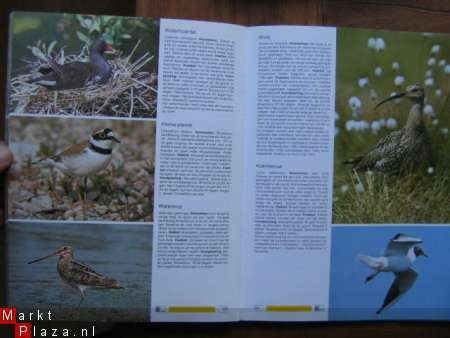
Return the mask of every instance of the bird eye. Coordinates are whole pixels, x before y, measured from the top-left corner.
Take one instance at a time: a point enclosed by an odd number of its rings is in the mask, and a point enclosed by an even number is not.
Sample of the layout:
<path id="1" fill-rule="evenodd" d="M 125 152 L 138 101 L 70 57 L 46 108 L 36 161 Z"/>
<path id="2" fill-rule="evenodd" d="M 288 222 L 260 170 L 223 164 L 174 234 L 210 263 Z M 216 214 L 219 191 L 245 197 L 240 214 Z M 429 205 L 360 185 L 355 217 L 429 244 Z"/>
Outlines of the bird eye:
<path id="1" fill-rule="evenodd" d="M 102 131 L 99 135 L 100 138 L 102 139 L 106 138 L 106 134 L 103 132 Z"/>

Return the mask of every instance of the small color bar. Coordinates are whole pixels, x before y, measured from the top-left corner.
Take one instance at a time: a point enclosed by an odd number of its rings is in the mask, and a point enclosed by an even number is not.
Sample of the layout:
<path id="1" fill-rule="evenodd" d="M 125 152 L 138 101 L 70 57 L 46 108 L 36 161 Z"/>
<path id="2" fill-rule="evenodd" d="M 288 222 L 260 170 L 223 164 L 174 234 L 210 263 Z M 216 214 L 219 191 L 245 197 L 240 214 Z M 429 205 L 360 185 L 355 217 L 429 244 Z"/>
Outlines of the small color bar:
<path id="1" fill-rule="evenodd" d="M 168 308 L 168 312 L 171 313 L 215 313 L 217 309 L 213 306 L 169 306 Z"/>
<path id="2" fill-rule="evenodd" d="M 313 306 L 309 305 L 267 305 L 266 307 L 266 311 L 271 312 L 313 312 Z"/>

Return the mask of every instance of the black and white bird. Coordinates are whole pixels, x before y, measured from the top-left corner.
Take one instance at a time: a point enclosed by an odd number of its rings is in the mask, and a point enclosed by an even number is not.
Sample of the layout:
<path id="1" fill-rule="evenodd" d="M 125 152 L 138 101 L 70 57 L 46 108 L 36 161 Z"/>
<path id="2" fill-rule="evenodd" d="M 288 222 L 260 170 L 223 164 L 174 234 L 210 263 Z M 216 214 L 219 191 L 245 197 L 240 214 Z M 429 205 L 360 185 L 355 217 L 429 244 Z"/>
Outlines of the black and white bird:
<path id="1" fill-rule="evenodd" d="M 64 174 L 71 177 L 76 178 L 77 190 L 82 204 L 83 216 L 85 213 L 85 206 L 86 194 L 87 178 L 100 172 L 108 166 L 112 158 L 113 144 L 121 142 L 115 135 L 112 129 L 105 128 L 93 133 L 88 140 L 73 145 L 56 155 L 38 161 L 43 165 L 55 167 Z M 79 188 L 79 179 L 84 179 L 84 194 L 82 195 Z"/>
<path id="2" fill-rule="evenodd" d="M 366 278 L 366 284 L 381 272 L 391 272 L 396 276 L 386 295 L 382 305 L 376 312 L 378 314 L 398 301 L 400 297 L 406 293 L 414 284 L 419 274 L 411 267 L 418 256 L 423 256 L 428 257 L 420 245 L 423 241 L 419 238 L 412 237 L 405 234 L 399 233 L 390 240 L 386 248 L 383 256 L 375 257 L 360 254 L 356 257 L 362 262 L 375 271 Z"/>
<path id="3" fill-rule="evenodd" d="M 41 160 L 45 164 L 52 165 L 66 175 L 73 177 L 86 177 L 94 175 L 107 167 L 110 162 L 112 157 L 113 143 L 120 143 L 120 141 L 115 135 L 112 129 L 108 128 L 104 128 L 104 129 L 94 132 L 88 140 L 71 146 L 54 156 Z"/>

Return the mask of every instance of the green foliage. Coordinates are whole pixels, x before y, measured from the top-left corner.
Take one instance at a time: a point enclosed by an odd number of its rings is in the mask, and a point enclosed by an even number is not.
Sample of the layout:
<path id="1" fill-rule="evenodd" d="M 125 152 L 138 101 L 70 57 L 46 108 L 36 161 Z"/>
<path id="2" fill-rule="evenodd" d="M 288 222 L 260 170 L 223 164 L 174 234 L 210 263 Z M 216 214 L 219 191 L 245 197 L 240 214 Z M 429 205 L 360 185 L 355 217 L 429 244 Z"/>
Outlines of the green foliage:
<path id="1" fill-rule="evenodd" d="M 447 131 L 450 126 L 449 102 L 450 86 L 449 82 L 450 76 L 439 62 L 450 64 L 450 43 L 446 35 L 369 30 L 339 29 L 338 34 L 336 108 L 339 117 L 336 121 L 337 132 L 335 140 L 334 189 L 333 215 L 335 223 L 447 223 L 450 219 L 450 136 Z M 425 103 L 433 106 L 433 113 L 424 116 L 437 166 L 433 175 L 428 174 L 426 167 L 411 174 L 399 177 L 385 178 L 379 175 L 369 176 L 365 173 L 359 173 L 360 180 L 352 173 L 350 167 L 342 163 L 345 159 L 355 158 L 366 153 L 385 135 L 400 128 L 405 124 L 411 104 L 409 100 L 388 103 L 375 110 L 375 105 L 393 92 L 402 92 L 409 85 L 415 83 L 425 87 Z M 347 123 L 352 120 L 367 122 L 369 126 L 375 121 L 391 118 L 397 120 L 397 127 L 389 129 L 385 127 L 376 132 L 370 129 L 362 130 L 347 130 Z M 368 48 L 369 38 L 384 38 L 386 48 L 378 51 Z M 349 106 L 348 99 L 354 95 L 361 100 L 361 110 L 355 114 Z M 405 79 L 404 83 L 395 85 L 394 80 L 396 76 L 401 76 Z M 357 81 L 362 78 L 368 78 L 368 85 L 360 86 Z M 375 76 L 375 67 L 382 67 L 382 76 Z M 427 78 L 433 78 L 433 85 L 424 84 Z M 432 52 L 433 46 L 439 46 L 439 52 Z M 399 64 L 399 68 L 393 66 L 394 61 Z M 363 186 L 365 191 L 356 192 Z M 435 63 L 430 62 L 431 57 L 435 59 Z M 441 95 L 436 94 L 437 89 L 441 91 Z M 376 97 L 371 95 L 375 91 Z"/>
<path id="2" fill-rule="evenodd" d="M 115 46 L 120 46 L 124 40 L 128 40 L 132 38 L 129 30 L 137 26 L 138 19 L 111 16 L 77 15 L 75 17 L 79 25 L 79 27 L 76 33 L 79 39 L 86 44 L 92 44 L 92 39 L 103 38 L 107 42 Z"/>
<path id="3" fill-rule="evenodd" d="M 402 177 L 394 177 L 388 178 L 381 175 L 356 174 L 348 174 L 349 186 L 349 190 L 344 193 L 339 189 L 334 190 L 333 222 L 338 224 L 353 223 L 365 224 L 376 223 L 448 223 L 450 216 L 450 171 L 443 171 L 433 175 L 425 175 L 419 172 Z"/>

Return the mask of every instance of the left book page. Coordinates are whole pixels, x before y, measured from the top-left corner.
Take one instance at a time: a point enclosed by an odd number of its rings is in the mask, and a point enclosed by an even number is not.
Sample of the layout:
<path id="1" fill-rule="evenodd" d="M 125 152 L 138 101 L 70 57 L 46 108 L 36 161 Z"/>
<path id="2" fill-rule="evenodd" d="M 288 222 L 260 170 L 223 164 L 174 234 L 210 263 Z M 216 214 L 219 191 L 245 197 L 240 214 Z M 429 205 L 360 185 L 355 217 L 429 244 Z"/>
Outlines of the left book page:
<path id="1" fill-rule="evenodd" d="M 7 135 L 15 160 L 8 181 L 7 239 L 8 243 L 8 305 L 25 314 L 37 311 L 52 313 L 50 320 L 92 321 L 150 321 L 151 271 L 155 158 L 159 21 L 143 18 L 46 13 L 16 12 L 11 15 L 8 68 Z"/>
<path id="2" fill-rule="evenodd" d="M 161 19 L 157 137 L 155 208 L 155 228 L 153 242 L 151 321 L 227 321 L 239 319 L 240 259 L 242 211 L 243 165 L 243 120 L 246 109 L 246 36 L 244 27 L 227 24 Z"/>

